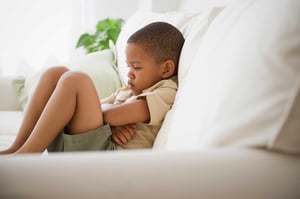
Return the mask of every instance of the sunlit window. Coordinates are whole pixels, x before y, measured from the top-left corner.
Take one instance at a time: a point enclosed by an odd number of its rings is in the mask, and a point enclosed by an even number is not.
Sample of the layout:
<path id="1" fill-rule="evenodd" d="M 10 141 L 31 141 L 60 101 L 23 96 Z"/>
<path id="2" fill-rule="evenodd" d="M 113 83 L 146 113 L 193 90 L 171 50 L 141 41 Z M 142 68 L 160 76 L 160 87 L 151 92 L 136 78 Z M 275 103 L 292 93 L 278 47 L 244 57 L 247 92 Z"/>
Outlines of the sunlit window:
<path id="1" fill-rule="evenodd" d="M 78 23 L 80 29 L 80 20 L 74 21 L 80 18 L 80 10 L 82 1 L 64 0 L 9 0 L 0 1 L 0 75 L 22 75 L 41 68 L 60 63 L 68 59 L 71 51 L 74 47 L 78 34 L 74 28 L 74 23 Z"/>

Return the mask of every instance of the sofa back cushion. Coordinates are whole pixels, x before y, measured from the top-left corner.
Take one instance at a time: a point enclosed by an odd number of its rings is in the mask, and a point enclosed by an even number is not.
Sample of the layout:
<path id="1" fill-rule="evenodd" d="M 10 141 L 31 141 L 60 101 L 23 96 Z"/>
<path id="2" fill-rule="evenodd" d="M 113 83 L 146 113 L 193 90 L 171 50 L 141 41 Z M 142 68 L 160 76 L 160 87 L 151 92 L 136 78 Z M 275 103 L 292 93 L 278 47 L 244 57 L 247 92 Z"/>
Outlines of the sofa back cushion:
<path id="1" fill-rule="evenodd" d="M 16 111 L 17 110 L 21 110 L 21 103 L 19 102 L 17 93 L 14 91 L 20 91 L 22 86 L 18 86 L 22 83 L 19 82 L 23 82 L 23 85 L 25 80 L 20 78 L 19 77 L 16 81 L 14 78 L 15 77 L 9 77 L 1 76 L 0 74 L 0 90 L 1 94 L 0 101 L 0 111 L 7 110 L 12 110 Z"/>
<path id="2" fill-rule="evenodd" d="M 300 2 L 296 0 L 277 1 L 267 0 L 246 0 L 226 8 L 214 19 L 203 38 L 186 78 L 181 82 L 173 109 L 168 114 L 154 145 L 155 149 L 190 149 L 217 146 L 236 146 L 264 148 L 291 153 L 300 153 L 300 11 Z"/>

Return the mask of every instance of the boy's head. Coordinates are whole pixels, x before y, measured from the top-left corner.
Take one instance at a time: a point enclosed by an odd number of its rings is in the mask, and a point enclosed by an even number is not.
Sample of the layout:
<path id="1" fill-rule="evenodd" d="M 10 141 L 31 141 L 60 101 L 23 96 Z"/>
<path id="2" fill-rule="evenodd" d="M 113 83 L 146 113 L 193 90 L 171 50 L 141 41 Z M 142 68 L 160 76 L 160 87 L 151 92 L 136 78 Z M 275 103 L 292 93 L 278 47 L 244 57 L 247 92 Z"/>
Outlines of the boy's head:
<path id="1" fill-rule="evenodd" d="M 177 28 L 170 24 L 165 22 L 155 22 L 149 24 L 135 32 L 135 33 L 131 35 L 127 41 L 127 43 L 133 43 L 140 46 L 150 54 L 156 60 L 157 64 L 161 63 L 167 60 L 170 60 L 174 62 L 176 68 L 174 72 L 177 74 L 177 69 L 180 55 L 182 47 L 184 42 L 184 38 L 181 32 Z"/>
<path id="2" fill-rule="evenodd" d="M 177 71 L 179 59 L 184 40 L 182 33 L 175 27 L 170 24 L 163 22 L 154 22 L 140 29 L 130 36 L 127 42 L 126 53 L 126 60 L 129 67 L 128 78 L 129 76 L 128 84 L 134 94 L 139 94 L 145 89 L 150 87 L 161 80 L 169 78 L 177 74 Z"/>

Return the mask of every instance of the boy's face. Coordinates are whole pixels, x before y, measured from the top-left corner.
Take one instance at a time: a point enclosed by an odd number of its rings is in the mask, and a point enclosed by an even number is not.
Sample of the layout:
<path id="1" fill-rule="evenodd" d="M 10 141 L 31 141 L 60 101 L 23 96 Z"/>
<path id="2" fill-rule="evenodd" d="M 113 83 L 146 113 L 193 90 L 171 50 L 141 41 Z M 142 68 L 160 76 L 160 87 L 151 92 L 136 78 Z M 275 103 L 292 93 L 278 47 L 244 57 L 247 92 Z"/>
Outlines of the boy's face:
<path id="1" fill-rule="evenodd" d="M 143 90 L 150 87 L 159 81 L 163 79 L 161 73 L 162 75 L 162 69 L 161 65 L 156 63 L 154 58 L 148 53 L 140 46 L 136 44 L 132 43 L 128 43 L 127 45 L 125 55 L 126 53 L 126 61 L 128 65 L 129 69 L 129 71 L 127 75 L 129 79 L 127 83 L 129 87 L 132 91 L 134 95 L 138 95 L 138 94 L 142 93 Z"/>

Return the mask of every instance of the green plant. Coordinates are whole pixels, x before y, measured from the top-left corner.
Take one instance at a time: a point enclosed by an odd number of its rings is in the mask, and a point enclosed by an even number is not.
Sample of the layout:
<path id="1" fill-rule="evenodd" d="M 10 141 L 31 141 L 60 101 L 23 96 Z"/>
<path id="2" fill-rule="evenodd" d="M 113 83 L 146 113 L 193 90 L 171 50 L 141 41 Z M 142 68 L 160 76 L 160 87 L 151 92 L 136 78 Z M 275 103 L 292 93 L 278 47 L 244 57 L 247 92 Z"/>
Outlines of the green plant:
<path id="1" fill-rule="evenodd" d="M 110 40 L 115 44 L 119 35 L 122 26 L 124 22 L 124 20 L 119 18 L 120 19 L 112 19 L 108 18 L 103 20 L 98 21 L 97 25 L 96 26 L 96 30 L 94 34 L 85 33 L 80 36 L 77 43 L 76 48 L 82 47 L 86 49 L 87 53 L 90 53 L 106 49 L 110 48 L 109 47 L 109 42 Z"/>

